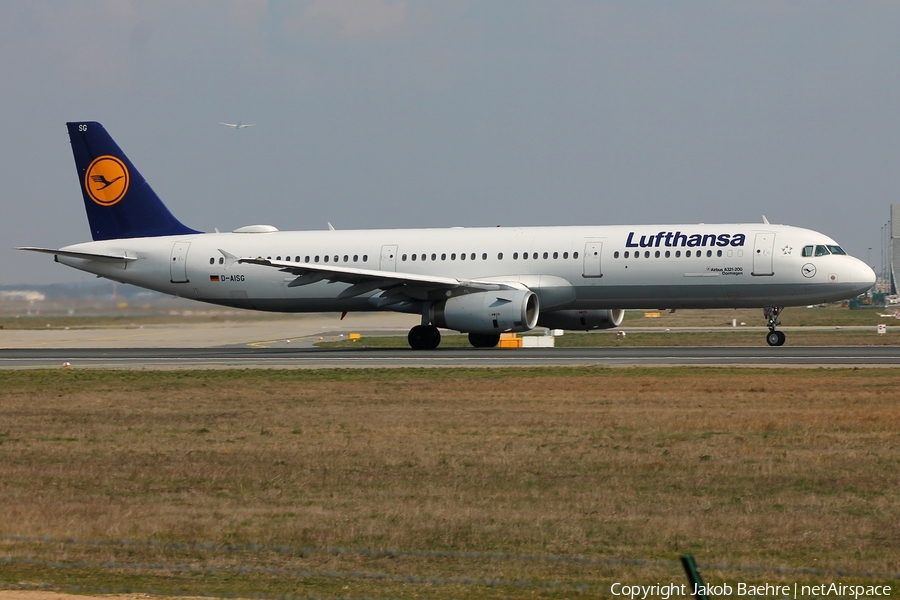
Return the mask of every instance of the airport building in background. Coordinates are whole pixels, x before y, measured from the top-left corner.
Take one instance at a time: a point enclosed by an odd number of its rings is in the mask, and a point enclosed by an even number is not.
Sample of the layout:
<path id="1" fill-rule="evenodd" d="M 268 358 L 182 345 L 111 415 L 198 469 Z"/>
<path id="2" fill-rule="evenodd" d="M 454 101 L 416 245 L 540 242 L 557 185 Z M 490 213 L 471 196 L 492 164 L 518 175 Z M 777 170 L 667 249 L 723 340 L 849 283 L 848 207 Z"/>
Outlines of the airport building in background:
<path id="1" fill-rule="evenodd" d="M 886 239 L 882 241 L 885 246 L 884 251 L 884 256 L 888 257 L 887 265 L 882 264 L 887 267 L 888 273 L 882 274 L 886 279 L 889 278 L 890 284 L 890 294 L 897 294 L 897 283 L 900 278 L 900 203 L 893 203 L 891 207 L 890 221 L 887 225 L 887 232 Z"/>

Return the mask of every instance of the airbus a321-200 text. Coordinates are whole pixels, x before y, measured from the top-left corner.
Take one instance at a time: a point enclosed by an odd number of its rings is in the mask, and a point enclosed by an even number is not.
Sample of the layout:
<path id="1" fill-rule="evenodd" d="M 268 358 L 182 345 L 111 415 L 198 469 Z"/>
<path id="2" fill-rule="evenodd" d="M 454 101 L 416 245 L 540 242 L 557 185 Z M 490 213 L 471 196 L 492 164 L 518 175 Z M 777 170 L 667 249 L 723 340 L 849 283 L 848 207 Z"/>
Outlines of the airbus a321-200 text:
<path id="1" fill-rule="evenodd" d="M 762 308 L 768 325 L 767 344 L 779 347 L 786 340 L 777 320 L 782 308 L 847 299 L 869 290 L 876 276 L 868 265 L 846 253 L 833 239 L 811 230 L 765 222 L 758 224 L 518 227 L 295 231 L 283 232 L 270 225 L 251 225 L 224 233 L 205 233 L 189 228 L 173 216 L 103 127 L 97 122 L 72 122 L 67 125 L 93 241 L 58 248 L 20 248 L 54 255 L 57 262 L 119 282 L 218 305 L 264 311 L 307 312 L 393 311 L 421 315 L 421 323 L 410 330 L 407 338 L 412 349 L 434 349 L 440 344 L 440 327 L 465 333 L 474 347 L 496 347 L 502 332 L 526 332 L 538 326 L 566 330 L 589 330 L 619 327 L 627 309 Z"/>

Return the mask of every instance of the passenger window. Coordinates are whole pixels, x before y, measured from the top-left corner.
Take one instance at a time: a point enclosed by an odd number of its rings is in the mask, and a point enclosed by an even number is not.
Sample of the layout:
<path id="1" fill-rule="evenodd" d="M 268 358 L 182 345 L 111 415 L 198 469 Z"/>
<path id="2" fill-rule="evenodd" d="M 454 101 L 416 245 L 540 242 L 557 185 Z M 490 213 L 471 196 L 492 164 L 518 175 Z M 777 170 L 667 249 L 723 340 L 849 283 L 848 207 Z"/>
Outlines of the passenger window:
<path id="1" fill-rule="evenodd" d="M 681 252 L 679 249 L 677 252 L 676 250 L 675 256 L 676 258 L 680 258 L 681 256 Z"/>
<path id="2" fill-rule="evenodd" d="M 367 262 L 367 255 L 363 255 L 363 262 Z"/>
<path id="3" fill-rule="evenodd" d="M 214 258 L 210 258 L 209 264 L 213 265 L 215 263 L 215 259 Z"/>
<path id="4" fill-rule="evenodd" d="M 503 253 L 501 252 L 502 253 L 498 253 L 498 260 L 502 260 L 503 258 Z"/>
<path id="5" fill-rule="evenodd" d="M 630 254 L 629 255 L 629 251 L 625 251 L 624 254 L 624 258 L 629 258 Z"/>
<path id="6" fill-rule="evenodd" d="M 815 255 L 816 257 L 825 256 L 829 254 L 830 254 L 827 247 L 823 245 L 817 245 L 815 248 Z"/>
<path id="7" fill-rule="evenodd" d="M 285 256 L 285 261 L 287 262 L 291 262 L 291 257 L 289 256 Z"/>
<path id="8" fill-rule="evenodd" d="M 460 256 L 460 260 L 464 260 L 466 259 L 466 255 L 465 253 L 461 253 Z"/>
<path id="9" fill-rule="evenodd" d="M 717 257 L 722 257 L 722 250 L 717 250 Z"/>
<path id="10" fill-rule="evenodd" d="M 656 250 L 658 251 L 655 251 L 655 258 L 659 258 L 660 256 L 660 251 Z"/>
<path id="11" fill-rule="evenodd" d="M 334 262 L 338 262 L 339 260 L 339 256 L 335 255 L 334 258 Z"/>
<path id="12" fill-rule="evenodd" d="M 411 260 L 414 261 L 416 261 L 417 257 L 416 253 L 411 255 Z"/>
<path id="13" fill-rule="evenodd" d="M 828 245 L 828 249 L 830 250 L 831 254 L 838 255 L 846 255 L 846 253 L 840 246 Z"/>
<path id="14" fill-rule="evenodd" d="M 441 255 L 441 259 L 442 261 L 446 260 L 446 253 L 442 253 Z"/>
<path id="15" fill-rule="evenodd" d="M 305 256 L 305 262 L 308 263 L 310 262 L 310 256 Z"/>
<path id="16" fill-rule="evenodd" d="M 665 251 L 665 256 L 666 258 L 670 258 L 671 254 L 669 250 Z"/>
<path id="17" fill-rule="evenodd" d="M 711 257 L 712 256 L 712 252 L 711 250 L 707 250 L 707 257 Z"/>
<path id="18" fill-rule="evenodd" d="M 278 261 L 280 261 L 281 260 L 281 256 L 277 256 L 276 259 Z"/>
<path id="19" fill-rule="evenodd" d="M 650 256 L 650 252 L 649 251 L 645 251 L 644 257 L 647 258 L 651 257 Z"/>
<path id="20" fill-rule="evenodd" d="M 690 250 L 689 250 L 685 252 L 685 257 L 691 257 L 692 254 Z"/>
<path id="21" fill-rule="evenodd" d="M 314 262 L 317 263 L 320 261 L 320 257 L 317 255 L 316 257 L 315 255 Z"/>
<path id="22" fill-rule="evenodd" d="M 436 261 L 437 259 L 437 255 L 434 253 L 432 253 L 431 258 L 432 261 Z"/>
<path id="23" fill-rule="evenodd" d="M 347 263 L 349 259 L 348 255 L 344 255 L 343 260 L 343 262 Z"/>
<path id="24" fill-rule="evenodd" d="M 451 260 L 456 260 L 456 255 L 455 253 L 451 253 Z"/>
<path id="25" fill-rule="evenodd" d="M 532 256 L 533 259 L 536 260 L 538 259 L 538 254 L 536 251 Z"/>
<path id="26" fill-rule="evenodd" d="M 563 259 L 568 259 L 568 252 L 564 252 L 563 255 Z"/>
<path id="27" fill-rule="evenodd" d="M 487 253 L 483 253 L 482 258 L 482 260 L 487 260 L 487 255 L 488 257 Z"/>
<path id="28" fill-rule="evenodd" d="M 634 258 L 640 258 L 640 253 L 639 251 L 635 251 L 634 254 Z"/>
<path id="29" fill-rule="evenodd" d="M 543 259 L 547 260 L 549 256 L 548 252 L 544 252 L 543 255 Z"/>
<path id="30" fill-rule="evenodd" d="M 301 262 L 300 256 L 298 255 L 299 256 L 295 256 L 295 262 L 299 263 L 300 262 Z"/>
<path id="31" fill-rule="evenodd" d="M 329 256 L 325 255 L 324 258 L 324 262 L 329 262 Z"/>
<path id="32" fill-rule="evenodd" d="M 578 259 L 578 252 L 574 252 L 572 256 L 573 256 L 573 259 Z"/>
<path id="33" fill-rule="evenodd" d="M 554 252 L 553 255 L 553 259 L 558 259 L 558 252 Z"/>
<path id="34" fill-rule="evenodd" d="M 619 257 L 619 253 L 620 252 L 616 251 L 614 253 L 614 258 L 618 259 Z"/>
<path id="35" fill-rule="evenodd" d="M 514 260 L 518 259 L 518 253 L 516 252 L 513 253 L 513 258 Z"/>
<path id="36" fill-rule="evenodd" d="M 358 255 L 354 255 L 353 258 L 353 263 L 358 262 Z"/>
<path id="37" fill-rule="evenodd" d="M 804 257 L 811 257 L 813 254 L 813 248 L 812 244 L 807 246 L 803 247 L 801 255 Z"/>
<path id="38" fill-rule="evenodd" d="M 406 261 L 407 259 L 407 255 L 405 254 L 403 254 L 401 258 L 402 261 Z"/>
<path id="39" fill-rule="evenodd" d="M 220 257 L 218 261 L 218 262 L 221 266 L 224 262 L 224 258 L 222 257 Z"/>

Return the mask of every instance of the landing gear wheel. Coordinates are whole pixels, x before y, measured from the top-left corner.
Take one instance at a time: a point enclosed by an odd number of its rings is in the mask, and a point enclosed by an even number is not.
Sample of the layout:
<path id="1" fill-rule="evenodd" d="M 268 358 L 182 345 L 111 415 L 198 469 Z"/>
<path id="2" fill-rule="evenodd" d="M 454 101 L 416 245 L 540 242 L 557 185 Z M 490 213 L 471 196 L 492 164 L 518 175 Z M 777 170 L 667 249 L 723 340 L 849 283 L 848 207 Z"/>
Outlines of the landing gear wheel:
<path id="1" fill-rule="evenodd" d="M 468 336 L 469 341 L 472 346 L 478 348 L 492 348 L 498 345 L 500 338 L 500 334 L 489 334 L 469 333 Z"/>
<path id="2" fill-rule="evenodd" d="M 782 323 L 777 319 L 782 309 L 781 307 L 766 307 L 764 310 L 764 315 L 767 320 L 767 325 L 769 332 L 766 338 L 768 345 L 773 346 L 782 346 L 785 342 L 786 335 L 775 328 Z"/>
<path id="3" fill-rule="evenodd" d="M 438 347 L 441 340 L 441 336 L 438 328 L 432 325 L 416 325 L 408 332 L 408 342 L 411 348 L 415 350 L 431 350 Z"/>
<path id="4" fill-rule="evenodd" d="M 773 346 L 781 346 L 784 344 L 786 337 L 784 332 L 775 330 L 768 333 L 766 338 L 768 345 Z"/>

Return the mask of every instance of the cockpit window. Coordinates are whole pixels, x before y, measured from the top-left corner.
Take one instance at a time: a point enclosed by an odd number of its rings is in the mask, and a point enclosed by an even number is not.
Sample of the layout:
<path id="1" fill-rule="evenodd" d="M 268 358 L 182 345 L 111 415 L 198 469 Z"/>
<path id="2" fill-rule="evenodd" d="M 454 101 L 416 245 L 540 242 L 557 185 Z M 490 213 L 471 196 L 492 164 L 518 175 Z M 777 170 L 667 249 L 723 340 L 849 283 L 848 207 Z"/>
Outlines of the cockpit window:
<path id="1" fill-rule="evenodd" d="M 817 245 L 815 248 L 815 256 L 818 257 L 829 255 L 830 253 L 827 247 L 823 245 Z"/>
<path id="2" fill-rule="evenodd" d="M 805 257 L 809 257 L 813 256 L 813 248 L 815 248 L 811 245 L 809 245 L 802 248 L 802 256 Z"/>
<path id="3" fill-rule="evenodd" d="M 831 254 L 838 255 L 846 255 L 846 253 L 840 246 L 830 245 L 828 247 L 829 251 L 830 249 Z"/>

